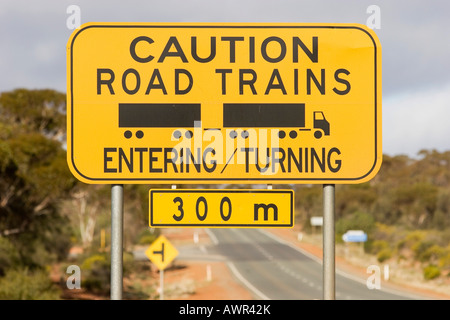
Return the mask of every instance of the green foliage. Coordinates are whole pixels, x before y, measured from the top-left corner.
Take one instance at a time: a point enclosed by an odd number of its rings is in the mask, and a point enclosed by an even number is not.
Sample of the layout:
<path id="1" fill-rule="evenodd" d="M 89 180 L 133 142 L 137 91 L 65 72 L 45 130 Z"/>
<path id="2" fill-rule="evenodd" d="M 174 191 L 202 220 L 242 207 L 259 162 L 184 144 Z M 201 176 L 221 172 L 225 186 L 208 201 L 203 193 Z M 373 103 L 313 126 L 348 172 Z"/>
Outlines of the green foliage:
<path id="1" fill-rule="evenodd" d="M 450 268 L 450 247 L 447 247 L 443 254 L 442 255 L 439 260 L 439 267 L 443 268 L 441 269 L 445 269 L 449 270 Z"/>
<path id="2" fill-rule="evenodd" d="M 68 248 L 70 233 L 66 226 L 68 221 L 59 214 L 59 203 L 63 198 L 68 196 L 71 189 L 75 185 L 75 180 L 68 170 L 65 150 L 61 147 L 65 130 L 65 95 L 51 90 L 34 90 L 18 89 L 13 91 L 1 93 L 0 98 L 0 230 L 0 236 L 7 236 L 9 240 L 17 250 L 21 265 L 42 266 L 55 259 L 60 259 L 66 255 Z"/>
<path id="3" fill-rule="evenodd" d="M 371 248 L 372 252 L 376 253 L 380 251 L 385 249 L 390 248 L 389 243 L 388 241 L 384 240 L 374 240 L 373 242 L 372 240 Z"/>
<path id="4" fill-rule="evenodd" d="M 36 90 L 30 90 L 22 88 L 7 92 L 3 92 L 0 96 L 0 106 L 2 121 L 14 125 L 18 131 L 39 132 L 49 137 L 62 139 L 64 137 L 66 128 L 65 123 L 66 99 L 65 94 L 50 89 Z"/>
<path id="5" fill-rule="evenodd" d="M 425 267 L 423 271 L 424 279 L 429 280 L 435 279 L 435 278 L 439 277 L 441 273 L 439 268 L 437 266 L 433 265 L 428 265 L 430 266 Z"/>
<path id="6" fill-rule="evenodd" d="M 389 248 L 385 248 L 378 251 L 377 256 L 377 260 L 381 263 L 391 258 L 393 254 L 391 249 Z"/>
<path id="7" fill-rule="evenodd" d="M 19 255 L 16 249 L 10 241 L 6 238 L 0 237 L 0 276 L 4 276 L 8 269 L 17 266 L 19 259 Z"/>
<path id="8" fill-rule="evenodd" d="M 93 252 L 82 257 L 80 266 L 81 272 L 81 287 L 86 290 L 93 293 L 107 296 L 110 291 L 111 267 L 111 257 L 109 252 Z M 135 261 L 133 255 L 127 252 L 123 252 L 123 277 L 127 276 L 135 271 Z"/>
<path id="9" fill-rule="evenodd" d="M 393 195 L 393 206 L 400 209 L 404 222 L 409 226 L 414 227 L 426 227 L 431 225 L 432 219 L 437 207 L 438 192 L 438 188 L 435 186 L 425 182 L 422 182 L 411 185 L 404 185 L 394 190 Z"/>
<path id="10" fill-rule="evenodd" d="M 95 254 L 88 257 L 80 265 L 82 278 L 81 287 L 93 293 L 107 295 L 110 289 L 110 260 L 106 254 Z"/>
<path id="11" fill-rule="evenodd" d="M 155 241 L 156 239 L 157 238 L 153 235 L 145 235 L 141 237 L 140 238 L 138 242 L 138 244 L 144 245 L 145 244 L 149 244 L 149 245 Z"/>
<path id="12" fill-rule="evenodd" d="M 418 258 L 418 260 L 423 262 L 425 261 L 429 261 L 433 262 L 438 260 L 445 255 L 446 251 L 445 249 L 438 245 L 433 243 L 430 244 L 432 245 L 428 245 L 425 251 L 421 253 L 421 254 Z"/>
<path id="13" fill-rule="evenodd" d="M 349 185 L 343 185 L 336 189 L 335 205 L 336 207 L 336 216 L 339 218 L 352 213 L 359 211 L 370 212 L 371 209 L 377 198 L 376 190 L 370 187 L 368 183 L 363 184 Z"/>
<path id="14" fill-rule="evenodd" d="M 351 230 L 362 230 L 368 234 L 372 233 L 375 227 L 375 221 L 372 215 L 362 212 L 357 211 L 347 216 L 341 218 L 336 221 L 336 228 L 335 226 L 336 233 L 340 238 L 346 231 Z"/>
<path id="15" fill-rule="evenodd" d="M 60 298 L 60 291 L 51 281 L 47 272 L 38 269 L 31 271 L 26 268 L 21 269 L 10 269 L 6 272 L 5 276 L 0 278 L 0 300 L 55 300 Z"/>
<path id="16" fill-rule="evenodd" d="M 416 259 L 422 262 L 426 261 L 428 257 L 427 257 L 426 253 L 428 252 L 429 248 L 433 246 L 433 243 L 428 241 L 418 241 L 410 248 L 413 250 Z"/>
<path id="17" fill-rule="evenodd" d="M 141 244 L 150 244 L 154 242 L 158 237 L 160 233 L 159 229 L 153 229 L 153 233 L 150 229 L 151 228 L 145 228 L 143 231 L 138 234 L 136 241 L 136 243 Z"/>

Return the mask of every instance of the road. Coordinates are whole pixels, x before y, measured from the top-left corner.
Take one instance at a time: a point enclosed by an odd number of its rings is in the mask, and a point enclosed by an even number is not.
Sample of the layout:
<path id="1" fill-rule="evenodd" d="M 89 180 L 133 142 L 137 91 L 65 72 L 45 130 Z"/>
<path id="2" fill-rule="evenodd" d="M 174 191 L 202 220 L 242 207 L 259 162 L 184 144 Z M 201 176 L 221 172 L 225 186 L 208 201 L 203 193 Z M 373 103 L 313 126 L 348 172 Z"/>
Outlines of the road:
<path id="1" fill-rule="evenodd" d="M 178 248 L 180 253 L 177 259 L 200 260 L 213 260 L 226 262 L 233 273 L 239 280 L 245 286 L 252 292 L 256 299 L 267 300 L 304 300 L 323 299 L 323 271 L 320 259 L 309 254 L 277 237 L 264 229 L 226 228 L 205 229 L 212 241 L 210 245 L 185 245 Z M 336 300 L 395 300 L 424 299 L 424 297 L 414 296 L 409 293 L 402 293 L 395 291 L 388 291 L 384 288 L 380 289 L 369 289 L 366 285 L 366 281 L 344 273 L 337 270 L 336 274 L 335 291 Z M 140 255 L 135 253 L 136 258 Z"/>
<path id="2" fill-rule="evenodd" d="M 203 253 L 209 255 L 212 259 L 221 257 L 226 261 L 231 270 L 245 286 L 249 288 L 257 298 L 268 300 L 300 300 L 323 299 L 322 265 L 320 260 L 306 253 L 262 229 L 245 229 L 216 228 L 207 230 L 213 244 L 203 249 Z M 335 294 L 337 300 L 395 300 L 420 299 L 409 294 L 368 288 L 364 279 L 357 280 L 353 277 L 337 272 Z"/>

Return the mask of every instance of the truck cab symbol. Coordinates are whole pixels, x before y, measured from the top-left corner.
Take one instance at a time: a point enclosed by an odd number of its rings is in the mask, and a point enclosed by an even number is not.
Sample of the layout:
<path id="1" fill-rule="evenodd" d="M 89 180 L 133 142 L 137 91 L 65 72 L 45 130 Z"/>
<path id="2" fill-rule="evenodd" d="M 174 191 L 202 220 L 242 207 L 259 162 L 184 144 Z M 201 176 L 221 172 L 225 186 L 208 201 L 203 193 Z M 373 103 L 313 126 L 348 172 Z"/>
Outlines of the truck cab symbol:
<path id="1" fill-rule="evenodd" d="M 330 135 L 330 125 L 328 121 L 327 121 L 323 112 L 321 111 L 314 111 L 314 118 L 313 125 L 314 129 L 319 129 L 314 132 L 314 136 L 317 140 L 321 138 L 323 134 L 327 136 Z"/>

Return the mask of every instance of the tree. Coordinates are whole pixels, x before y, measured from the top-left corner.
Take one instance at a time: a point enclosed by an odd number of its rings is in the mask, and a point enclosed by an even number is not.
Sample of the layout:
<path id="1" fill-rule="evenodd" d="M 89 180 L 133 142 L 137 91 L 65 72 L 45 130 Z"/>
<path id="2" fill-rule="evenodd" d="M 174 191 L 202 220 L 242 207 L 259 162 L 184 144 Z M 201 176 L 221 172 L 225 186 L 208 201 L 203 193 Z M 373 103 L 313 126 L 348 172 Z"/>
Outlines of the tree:
<path id="1" fill-rule="evenodd" d="M 437 208 L 438 192 L 438 188 L 432 184 L 426 183 L 414 183 L 416 184 L 401 186 L 394 190 L 393 194 L 393 198 L 392 206 L 401 212 L 401 215 L 407 224 L 412 227 L 429 227 L 433 219 L 434 214 Z"/>
<path id="2" fill-rule="evenodd" d="M 65 197 L 74 186 L 76 182 L 68 169 L 66 161 L 66 153 L 63 147 L 63 139 L 65 128 L 65 95 L 51 90 L 34 90 L 18 89 L 0 94 L 0 236 L 7 236 L 16 247 L 24 264 L 39 265 L 44 256 L 56 258 L 65 256 L 68 245 L 67 220 L 59 214 L 59 202 L 61 198 Z"/>
<path id="3" fill-rule="evenodd" d="M 51 140 L 61 141 L 65 141 L 66 125 L 66 98 L 65 94 L 50 89 L 36 90 L 21 89 L 1 93 L 0 98 L 0 114 L 1 122 L 10 124 L 13 127 L 16 134 L 23 132 L 34 133 L 38 132 Z"/>

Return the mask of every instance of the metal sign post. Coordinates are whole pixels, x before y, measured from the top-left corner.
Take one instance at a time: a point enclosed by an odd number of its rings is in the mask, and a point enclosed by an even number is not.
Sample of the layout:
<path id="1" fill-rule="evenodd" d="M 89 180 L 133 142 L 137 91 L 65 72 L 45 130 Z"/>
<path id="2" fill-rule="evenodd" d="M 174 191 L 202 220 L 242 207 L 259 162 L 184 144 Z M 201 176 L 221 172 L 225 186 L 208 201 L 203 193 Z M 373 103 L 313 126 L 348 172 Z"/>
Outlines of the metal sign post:
<path id="1" fill-rule="evenodd" d="M 334 219 L 335 209 L 335 185 L 331 184 L 324 184 L 323 187 L 323 249 L 323 296 L 324 300 L 335 300 L 335 223 Z"/>
<path id="2" fill-rule="evenodd" d="M 164 270 L 160 270 L 160 300 L 164 300 Z"/>
<path id="3" fill-rule="evenodd" d="M 123 185 L 112 185 L 111 190 L 111 279 L 110 300 L 122 300 L 123 280 Z"/>

